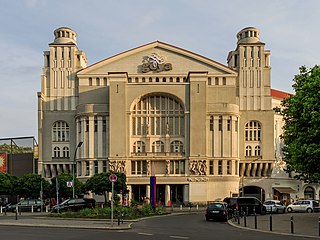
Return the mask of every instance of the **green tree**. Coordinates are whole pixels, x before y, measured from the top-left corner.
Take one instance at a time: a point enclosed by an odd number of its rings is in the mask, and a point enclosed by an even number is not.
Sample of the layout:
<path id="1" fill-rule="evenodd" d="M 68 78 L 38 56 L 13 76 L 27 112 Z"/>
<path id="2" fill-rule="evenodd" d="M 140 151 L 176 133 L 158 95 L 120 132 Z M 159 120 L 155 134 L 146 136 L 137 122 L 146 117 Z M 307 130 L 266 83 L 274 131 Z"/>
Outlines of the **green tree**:
<path id="1" fill-rule="evenodd" d="M 295 171 L 297 174 L 296 178 L 309 182 L 320 182 L 320 96 L 320 67 L 316 66 L 310 69 L 302 66 L 299 74 L 295 75 L 293 87 L 296 94 L 282 101 L 282 107 L 280 112 L 283 117 L 285 122 L 283 135 L 284 143 L 283 151 L 284 155 L 284 159 L 287 165 L 287 171 Z"/>
<path id="2" fill-rule="evenodd" d="M 67 181 L 72 181 L 72 175 L 63 173 L 59 175 L 58 174 L 57 180 L 58 178 L 59 192 L 59 197 L 64 198 L 72 198 L 73 192 L 73 191 L 72 187 L 67 187 Z M 75 179 L 75 186 L 74 184 L 75 190 L 75 195 L 78 196 L 82 195 L 83 193 L 83 183 L 81 182 L 77 179 Z M 51 186 L 50 193 L 51 197 L 55 197 L 56 195 L 56 177 L 55 177 L 51 179 Z"/>
<path id="3" fill-rule="evenodd" d="M 0 195 L 14 195 L 14 189 L 15 181 L 19 180 L 18 179 L 18 178 L 12 175 L 5 173 L 0 173 Z"/>
<path id="4" fill-rule="evenodd" d="M 104 195 L 105 203 L 107 203 L 106 191 L 107 192 L 111 192 L 112 190 L 112 184 L 109 180 L 109 176 L 114 173 L 117 177 L 117 181 L 114 184 L 114 190 L 119 193 L 122 192 L 123 194 L 127 192 L 126 177 L 127 176 L 123 173 L 122 173 L 110 171 L 106 173 L 100 173 L 96 174 L 87 180 L 84 187 L 85 191 L 90 191 L 98 195 Z"/>
<path id="5" fill-rule="evenodd" d="M 43 195 L 44 199 L 48 196 L 49 192 L 50 183 L 43 178 L 42 179 L 41 175 L 30 173 L 31 174 L 27 174 L 22 177 L 17 179 L 17 181 L 14 181 L 13 186 L 15 190 L 15 194 L 19 196 L 19 197 L 30 198 L 40 198 L 41 184 L 42 181 Z"/>

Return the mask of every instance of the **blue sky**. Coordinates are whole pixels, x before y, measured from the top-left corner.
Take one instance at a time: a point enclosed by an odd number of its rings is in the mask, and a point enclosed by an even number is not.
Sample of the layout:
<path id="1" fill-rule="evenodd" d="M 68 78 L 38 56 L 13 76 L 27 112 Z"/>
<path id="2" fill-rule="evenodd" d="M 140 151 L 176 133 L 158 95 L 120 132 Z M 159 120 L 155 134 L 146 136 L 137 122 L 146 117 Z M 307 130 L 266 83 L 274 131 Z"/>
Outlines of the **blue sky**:
<path id="1" fill-rule="evenodd" d="M 48 50 L 48 44 L 53 41 L 53 31 L 57 28 L 63 26 L 70 27 L 78 33 L 78 47 L 86 52 L 89 65 L 95 62 L 124 51 L 157 40 L 162 41 L 202 55 L 224 64 L 229 51 L 233 50 L 236 45 L 236 33 L 245 27 L 252 26 L 260 28 L 260 40 L 266 43 L 266 49 L 271 50 L 272 81 L 272 88 L 292 93 L 292 80 L 301 65 L 312 67 L 319 63 L 320 49 L 319 39 L 320 7 L 320 1 L 316 0 L 299 1 L 295 0 L 280 0 L 256 1 L 248 0 L 244 1 L 236 0 L 221 1 L 209 0 L 163 0 L 159 1 L 133 0 L 114 1 L 110 0 L 93 0 L 89 1 L 79 0 L 0 0 L 0 18 L 1 26 L 0 49 L 0 81 L 1 85 L 0 104 L 0 137 L 37 136 L 37 93 L 40 89 L 40 81 L 43 63 L 43 51 Z"/>

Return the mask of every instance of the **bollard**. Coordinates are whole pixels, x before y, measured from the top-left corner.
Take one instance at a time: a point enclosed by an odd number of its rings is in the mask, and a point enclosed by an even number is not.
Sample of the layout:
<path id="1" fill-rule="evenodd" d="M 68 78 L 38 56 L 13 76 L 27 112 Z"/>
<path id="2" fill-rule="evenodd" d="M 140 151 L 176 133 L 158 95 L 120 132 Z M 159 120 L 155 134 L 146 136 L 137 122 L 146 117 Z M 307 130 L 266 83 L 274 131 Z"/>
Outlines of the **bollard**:
<path id="1" fill-rule="evenodd" d="M 254 217 L 255 225 L 255 229 L 257 229 L 257 216 L 255 212 L 254 213 Z"/>
<path id="2" fill-rule="evenodd" d="M 244 214 L 244 227 L 247 227 L 247 221 L 246 214 Z"/>
<path id="3" fill-rule="evenodd" d="M 270 231 L 272 231 L 272 214 L 270 214 Z"/>
<path id="4" fill-rule="evenodd" d="M 122 213 L 121 216 L 121 222 L 123 225 L 124 219 L 124 213 Z"/>
<path id="5" fill-rule="evenodd" d="M 294 226 L 293 217 L 292 215 L 290 219 L 291 223 L 291 232 L 293 235 L 294 231 Z M 319 229 L 319 231 L 320 231 L 320 230 Z"/>
<path id="6" fill-rule="evenodd" d="M 120 214 L 118 214 L 118 227 L 120 224 Z"/>
<path id="7" fill-rule="evenodd" d="M 33 209 L 34 206 L 32 204 L 31 209 L 32 214 L 34 211 L 34 207 Z"/>
<path id="8" fill-rule="evenodd" d="M 7 208 L 5 208 L 4 213 L 5 216 L 7 213 Z"/>
<path id="9" fill-rule="evenodd" d="M 247 205 L 246 210 L 246 215 L 249 216 L 249 207 Z"/>
<path id="10" fill-rule="evenodd" d="M 18 206 L 16 206 L 15 216 L 15 220 L 18 220 Z"/>
<path id="11" fill-rule="evenodd" d="M 180 210 L 182 210 L 182 205 L 180 205 Z"/>
<path id="12" fill-rule="evenodd" d="M 0 206 L 0 211 L 1 215 L 3 212 L 3 208 L 4 207 Z"/>
<path id="13" fill-rule="evenodd" d="M 319 237 L 320 235 L 320 216 L 318 220 L 319 230 Z"/>
<path id="14" fill-rule="evenodd" d="M 240 214 L 238 210 L 237 211 L 237 219 L 239 225 L 240 223 Z"/>

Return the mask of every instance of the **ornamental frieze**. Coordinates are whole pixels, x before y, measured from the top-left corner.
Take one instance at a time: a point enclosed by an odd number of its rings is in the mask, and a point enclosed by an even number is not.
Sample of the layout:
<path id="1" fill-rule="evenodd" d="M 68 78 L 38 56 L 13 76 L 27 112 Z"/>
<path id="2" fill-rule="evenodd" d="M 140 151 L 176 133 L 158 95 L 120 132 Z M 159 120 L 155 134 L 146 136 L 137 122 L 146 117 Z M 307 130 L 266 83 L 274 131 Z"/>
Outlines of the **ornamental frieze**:
<path id="1" fill-rule="evenodd" d="M 126 173 L 125 168 L 125 161 L 123 160 L 119 160 L 121 161 L 109 161 L 109 170 L 116 172 L 124 173 L 124 174 Z"/>
<path id="2" fill-rule="evenodd" d="M 207 164 L 206 160 L 190 160 L 189 165 L 190 176 L 191 175 L 207 175 Z"/>
<path id="3" fill-rule="evenodd" d="M 167 62 L 166 61 L 164 57 L 156 53 L 153 53 L 149 55 L 144 57 L 143 60 L 141 67 L 141 71 L 144 73 L 151 72 L 149 71 L 158 72 L 167 71 L 172 70 L 172 64 Z"/>

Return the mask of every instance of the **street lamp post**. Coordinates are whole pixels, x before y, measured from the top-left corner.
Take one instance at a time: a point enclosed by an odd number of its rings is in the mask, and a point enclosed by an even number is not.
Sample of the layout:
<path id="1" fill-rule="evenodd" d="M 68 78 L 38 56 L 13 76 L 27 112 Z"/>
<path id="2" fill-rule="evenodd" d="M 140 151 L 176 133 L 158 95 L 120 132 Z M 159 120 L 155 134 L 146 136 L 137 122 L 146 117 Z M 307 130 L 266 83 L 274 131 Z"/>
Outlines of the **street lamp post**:
<path id="1" fill-rule="evenodd" d="M 73 166 L 72 170 L 73 168 L 72 174 L 73 178 L 72 183 L 72 188 L 73 192 L 72 195 L 73 193 L 72 197 L 75 198 L 75 175 L 76 159 L 76 155 L 78 148 L 82 146 L 83 142 L 80 141 L 77 146 L 75 150 L 73 162 Z"/>

